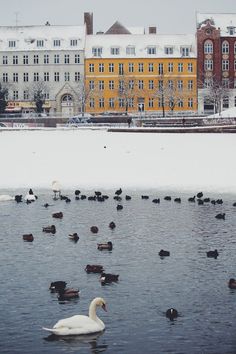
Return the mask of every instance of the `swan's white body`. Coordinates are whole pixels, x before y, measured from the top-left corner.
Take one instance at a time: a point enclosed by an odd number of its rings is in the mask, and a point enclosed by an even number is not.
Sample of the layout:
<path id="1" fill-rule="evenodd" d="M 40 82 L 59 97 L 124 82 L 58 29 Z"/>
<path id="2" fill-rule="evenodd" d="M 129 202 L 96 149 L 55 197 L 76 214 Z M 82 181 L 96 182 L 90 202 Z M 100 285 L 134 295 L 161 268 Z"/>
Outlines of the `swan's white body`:
<path id="1" fill-rule="evenodd" d="M 5 201 L 15 200 L 13 199 L 15 198 L 9 195 L 0 195 L 0 202 Z"/>
<path id="2" fill-rule="evenodd" d="M 24 198 L 27 202 L 27 200 L 30 201 L 35 201 L 36 199 L 35 195 L 33 194 L 26 194 Z"/>
<path id="3" fill-rule="evenodd" d="M 52 329 L 48 328 L 42 328 L 56 335 L 62 336 L 71 335 L 79 335 L 97 333 L 103 331 L 105 328 L 105 324 L 97 317 L 96 312 L 96 307 L 101 306 L 106 311 L 105 302 L 102 298 L 95 298 L 91 303 L 89 309 L 89 316 L 79 315 L 72 316 L 72 317 L 60 320 L 56 323 Z"/>
<path id="4" fill-rule="evenodd" d="M 57 193 L 60 198 L 61 189 L 61 186 L 59 182 L 60 181 L 53 181 L 52 184 L 52 189 L 54 193 L 54 196 L 56 199 L 57 195 Z"/>

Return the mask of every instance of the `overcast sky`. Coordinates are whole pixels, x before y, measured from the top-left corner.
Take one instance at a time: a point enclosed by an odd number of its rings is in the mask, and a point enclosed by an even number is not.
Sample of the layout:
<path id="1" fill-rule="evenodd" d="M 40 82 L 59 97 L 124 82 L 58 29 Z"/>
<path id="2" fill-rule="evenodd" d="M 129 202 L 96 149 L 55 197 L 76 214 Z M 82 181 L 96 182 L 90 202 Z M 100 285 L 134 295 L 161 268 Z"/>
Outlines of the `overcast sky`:
<path id="1" fill-rule="evenodd" d="M 64 0 L 0 0 L 2 3 L 0 14 L 0 25 L 15 25 L 17 20 L 18 25 L 44 24 L 47 20 L 52 24 L 60 25 L 77 24 L 83 24 L 83 12 L 93 12 L 94 16 L 94 29 L 95 31 L 108 29 L 116 20 L 127 26 L 142 26 L 147 28 L 149 26 L 156 26 L 159 33 L 195 33 L 195 24 L 196 12 L 205 12 L 236 13 L 236 0 Z"/>

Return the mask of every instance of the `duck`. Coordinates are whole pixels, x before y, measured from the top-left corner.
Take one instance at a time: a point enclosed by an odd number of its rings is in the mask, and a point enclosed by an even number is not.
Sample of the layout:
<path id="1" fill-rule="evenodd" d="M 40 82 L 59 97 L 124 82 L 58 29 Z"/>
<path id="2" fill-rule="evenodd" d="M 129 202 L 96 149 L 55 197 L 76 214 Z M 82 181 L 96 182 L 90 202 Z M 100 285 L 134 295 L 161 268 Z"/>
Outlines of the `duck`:
<path id="1" fill-rule="evenodd" d="M 116 282 L 118 281 L 119 275 L 107 273 L 102 272 L 104 273 L 101 273 L 100 279 L 101 285 L 110 284 L 108 283 Z"/>
<path id="2" fill-rule="evenodd" d="M 160 203 L 160 198 L 156 198 L 152 200 L 153 203 L 158 204 Z"/>
<path id="3" fill-rule="evenodd" d="M 89 273 L 100 273 L 104 272 L 104 269 L 102 265 L 92 265 L 88 264 L 85 269 L 86 272 Z"/>
<path id="4" fill-rule="evenodd" d="M 167 310 L 166 313 L 166 317 L 170 319 L 171 320 L 172 320 L 178 317 L 178 311 L 176 309 L 172 308 L 171 308 Z"/>
<path id="5" fill-rule="evenodd" d="M 188 200 L 190 202 L 195 202 L 195 200 L 196 196 L 194 195 L 193 197 L 189 197 Z"/>
<path id="6" fill-rule="evenodd" d="M 118 204 L 116 208 L 118 210 L 122 210 L 123 208 L 124 207 L 120 204 Z"/>
<path id="7" fill-rule="evenodd" d="M 198 194 L 197 192 L 197 198 L 199 198 L 199 199 L 203 197 L 203 192 L 199 192 Z"/>
<path id="8" fill-rule="evenodd" d="M 54 218 L 62 219 L 63 217 L 63 213 L 61 212 L 55 212 L 57 213 L 53 213 L 52 216 Z"/>
<path id="9" fill-rule="evenodd" d="M 67 283 L 64 281 L 54 281 L 56 282 L 51 282 L 50 287 L 49 285 L 49 290 L 53 293 L 54 293 L 66 288 Z"/>
<path id="10" fill-rule="evenodd" d="M 74 299 L 79 297 L 79 288 L 78 290 L 71 288 L 66 289 L 66 288 L 64 289 L 59 289 L 58 294 L 59 294 L 58 297 L 58 301 L 64 301 Z"/>
<path id="11" fill-rule="evenodd" d="M 165 250 L 161 249 L 159 253 L 159 256 L 162 257 L 170 256 L 170 252 Z"/>
<path id="12" fill-rule="evenodd" d="M 165 195 L 164 200 L 171 201 L 171 196 L 166 196 Z"/>
<path id="13" fill-rule="evenodd" d="M 208 251 L 207 253 L 207 257 L 211 258 L 215 258 L 216 259 L 217 258 L 219 254 L 217 249 L 213 250 L 215 251 Z"/>
<path id="14" fill-rule="evenodd" d="M 106 307 L 106 303 L 104 299 L 100 297 L 96 297 L 91 301 L 89 308 L 89 316 L 81 315 L 75 315 L 71 317 L 59 320 L 52 328 L 43 327 L 43 329 L 52 333 L 59 336 L 74 335 L 80 335 L 96 333 L 104 331 L 105 325 L 103 321 L 97 316 L 96 311 L 97 307 L 101 307 L 105 311 L 107 311 Z"/>
<path id="15" fill-rule="evenodd" d="M 68 236 L 70 240 L 75 241 L 73 242 L 77 242 L 79 239 L 79 237 L 77 233 L 72 233 L 74 234 L 69 234 L 69 236 Z"/>
<path id="16" fill-rule="evenodd" d="M 109 228 L 113 230 L 116 226 L 115 221 L 114 223 L 113 221 L 109 223 Z"/>
<path id="17" fill-rule="evenodd" d="M 33 242 L 34 238 L 32 234 L 24 234 L 23 236 L 23 240 L 27 242 Z"/>
<path id="18" fill-rule="evenodd" d="M 50 225 L 52 226 L 43 227 L 42 231 L 46 233 L 50 233 L 55 234 L 56 233 L 56 229 L 55 225 Z"/>
<path id="19" fill-rule="evenodd" d="M 98 233 L 99 230 L 97 226 L 91 226 L 90 231 L 93 233 Z"/>
<path id="20" fill-rule="evenodd" d="M 228 283 L 228 287 L 231 289 L 236 289 L 236 280 L 234 278 L 230 278 L 229 282 Z"/>
<path id="21" fill-rule="evenodd" d="M 111 251 L 113 247 L 113 245 L 111 241 L 107 241 L 109 242 L 103 244 L 101 243 L 102 244 L 97 244 L 97 249 L 100 250 L 107 250 Z"/>
<path id="22" fill-rule="evenodd" d="M 122 194 L 122 189 L 120 187 L 119 189 L 115 191 L 115 194 L 119 196 L 120 195 Z"/>
<path id="23" fill-rule="evenodd" d="M 220 213 L 215 216 L 216 219 L 220 219 L 225 220 L 225 213 Z"/>

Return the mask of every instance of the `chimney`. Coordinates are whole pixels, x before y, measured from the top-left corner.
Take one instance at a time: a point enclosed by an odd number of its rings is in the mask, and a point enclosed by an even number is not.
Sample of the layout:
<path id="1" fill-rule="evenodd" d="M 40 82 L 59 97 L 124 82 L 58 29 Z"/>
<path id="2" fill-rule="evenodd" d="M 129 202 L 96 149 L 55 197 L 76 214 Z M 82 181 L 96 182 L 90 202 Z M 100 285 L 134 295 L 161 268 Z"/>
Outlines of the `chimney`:
<path id="1" fill-rule="evenodd" d="M 93 33 L 93 13 L 91 12 L 87 12 L 85 13 L 84 14 L 84 22 L 86 26 L 87 35 L 92 35 Z"/>
<path id="2" fill-rule="evenodd" d="M 157 32 L 157 28 L 155 27 L 149 27 L 149 34 L 156 34 Z"/>

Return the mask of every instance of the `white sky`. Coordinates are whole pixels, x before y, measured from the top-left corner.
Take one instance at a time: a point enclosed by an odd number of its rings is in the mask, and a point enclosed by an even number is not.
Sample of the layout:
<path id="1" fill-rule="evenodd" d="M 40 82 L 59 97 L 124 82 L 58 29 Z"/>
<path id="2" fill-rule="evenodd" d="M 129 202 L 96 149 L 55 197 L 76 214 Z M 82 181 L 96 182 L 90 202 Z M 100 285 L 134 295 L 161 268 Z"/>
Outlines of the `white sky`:
<path id="1" fill-rule="evenodd" d="M 157 26 L 159 33 L 195 33 L 196 12 L 205 12 L 212 13 L 216 12 L 225 13 L 236 13 L 236 0 L 134 0 L 69 0 L 65 1 L 57 0 L 0 0 L 1 5 L 0 20 L 0 25 L 15 25 L 17 16 L 19 25 L 42 24 L 48 21 L 52 24 L 61 24 L 65 25 L 72 24 L 83 24 L 83 12 L 94 12 L 94 30 L 106 30 L 117 20 L 127 26 Z"/>

